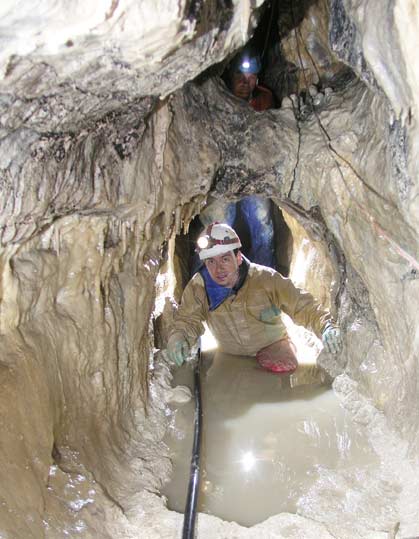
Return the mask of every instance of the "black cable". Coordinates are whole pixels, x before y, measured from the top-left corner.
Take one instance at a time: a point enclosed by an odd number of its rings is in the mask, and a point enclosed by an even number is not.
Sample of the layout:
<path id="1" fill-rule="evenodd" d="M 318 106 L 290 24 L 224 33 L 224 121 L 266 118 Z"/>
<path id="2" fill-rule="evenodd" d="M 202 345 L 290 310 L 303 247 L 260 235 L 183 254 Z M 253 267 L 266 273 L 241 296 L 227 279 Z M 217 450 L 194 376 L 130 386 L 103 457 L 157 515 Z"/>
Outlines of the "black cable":
<path id="1" fill-rule="evenodd" d="M 272 26 L 274 11 L 275 0 L 272 0 L 270 6 L 270 10 L 271 12 L 267 30 L 264 44 L 261 56 L 261 61 L 263 62 L 267 47 L 269 39 L 271 34 Z"/>
<path id="2" fill-rule="evenodd" d="M 195 532 L 195 523 L 197 502 L 199 493 L 200 469 L 200 452 L 201 442 L 202 420 L 202 407 L 201 394 L 200 375 L 201 351 L 199 347 L 197 354 L 197 359 L 194 368 L 194 388 L 195 404 L 194 427 L 194 434 L 191 463 L 189 484 L 187 497 L 184 514 L 184 519 L 182 539 L 193 539 Z"/>

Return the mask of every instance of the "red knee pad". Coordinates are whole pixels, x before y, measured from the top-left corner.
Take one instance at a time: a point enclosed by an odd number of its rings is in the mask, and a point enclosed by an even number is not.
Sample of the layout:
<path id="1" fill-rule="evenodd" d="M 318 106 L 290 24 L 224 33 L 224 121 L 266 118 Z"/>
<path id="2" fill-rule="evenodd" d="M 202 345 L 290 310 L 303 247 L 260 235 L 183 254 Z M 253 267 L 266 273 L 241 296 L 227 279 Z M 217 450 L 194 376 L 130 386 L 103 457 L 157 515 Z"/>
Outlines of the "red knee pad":
<path id="1" fill-rule="evenodd" d="M 298 362 L 294 350 L 294 345 L 287 339 L 283 339 L 278 341 L 259 351 L 256 355 L 256 360 L 261 367 L 269 372 L 278 373 L 291 373 L 295 371 L 298 366 Z"/>

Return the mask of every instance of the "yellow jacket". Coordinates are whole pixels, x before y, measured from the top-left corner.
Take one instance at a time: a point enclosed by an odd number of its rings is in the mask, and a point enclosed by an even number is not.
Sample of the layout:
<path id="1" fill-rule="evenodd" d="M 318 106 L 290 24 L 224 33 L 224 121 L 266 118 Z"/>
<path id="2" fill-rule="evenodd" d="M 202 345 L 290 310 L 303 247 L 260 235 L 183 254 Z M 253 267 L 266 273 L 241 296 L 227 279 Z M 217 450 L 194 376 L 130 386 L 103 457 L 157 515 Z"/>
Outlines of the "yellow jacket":
<path id="1" fill-rule="evenodd" d="M 179 308 L 174 319 L 174 326 L 171 336 L 175 334 L 185 338 L 191 347 L 204 332 L 203 321 L 207 322 L 210 329 L 222 350 L 228 353 L 238 355 L 255 356 L 259 350 L 287 336 L 287 331 L 279 313 L 264 321 L 263 311 L 275 306 L 291 317 L 295 323 L 311 329 L 319 338 L 328 321 L 332 322 L 330 313 L 322 308 L 309 293 L 298 288 L 287 278 L 270 268 L 250 263 L 247 276 L 242 286 L 237 293 L 230 296 L 214 310 L 210 311 L 203 278 L 199 273 L 195 274 L 185 288 Z"/>

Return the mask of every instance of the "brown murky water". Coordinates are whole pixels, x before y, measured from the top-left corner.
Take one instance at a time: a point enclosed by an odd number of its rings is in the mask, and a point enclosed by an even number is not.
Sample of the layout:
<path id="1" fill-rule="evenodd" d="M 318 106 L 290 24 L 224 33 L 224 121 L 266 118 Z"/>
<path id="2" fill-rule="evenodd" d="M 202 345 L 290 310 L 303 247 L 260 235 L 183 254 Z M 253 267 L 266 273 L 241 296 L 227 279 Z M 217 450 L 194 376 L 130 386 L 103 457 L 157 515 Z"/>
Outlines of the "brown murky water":
<path id="1" fill-rule="evenodd" d="M 201 458 L 201 486 L 197 509 L 246 526 L 251 526 L 281 512 L 295 512 L 300 498 L 327 468 L 332 470 L 377 462 L 360 429 L 348 417 L 322 375 L 314 365 L 301 365 L 292 376 L 278 376 L 259 370 L 254 359 L 216 353 L 214 359 L 207 353 L 204 357 L 202 380 L 204 423 Z M 173 407 L 171 426 L 165 440 L 170 447 L 174 468 L 172 480 L 161 490 L 168 500 L 168 507 L 179 512 L 184 511 L 189 474 L 194 408 L 193 401 Z M 176 372 L 174 384 L 186 384 L 192 389 L 192 369 L 185 365 Z"/>

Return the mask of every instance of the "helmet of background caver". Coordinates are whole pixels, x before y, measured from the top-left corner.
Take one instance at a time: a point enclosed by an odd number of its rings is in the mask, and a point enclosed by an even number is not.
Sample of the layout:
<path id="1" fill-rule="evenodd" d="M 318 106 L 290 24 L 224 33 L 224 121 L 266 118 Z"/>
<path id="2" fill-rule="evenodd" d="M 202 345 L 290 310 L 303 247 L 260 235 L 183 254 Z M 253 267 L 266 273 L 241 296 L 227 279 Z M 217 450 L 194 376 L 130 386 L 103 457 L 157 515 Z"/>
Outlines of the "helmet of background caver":
<path id="1" fill-rule="evenodd" d="M 245 50 L 237 57 L 233 64 L 233 71 L 248 74 L 258 74 L 261 69 L 261 60 L 259 55 L 253 51 Z"/>
<path id="2" fill-rule="evenodd" d="M 197 241 L 197 250 L 200 260 L 204 260 L 210 258 L 241 248 L 241 242 L 236 232 L 229 225 L 215 222 L 211 224 L 202 232 Z"/>

